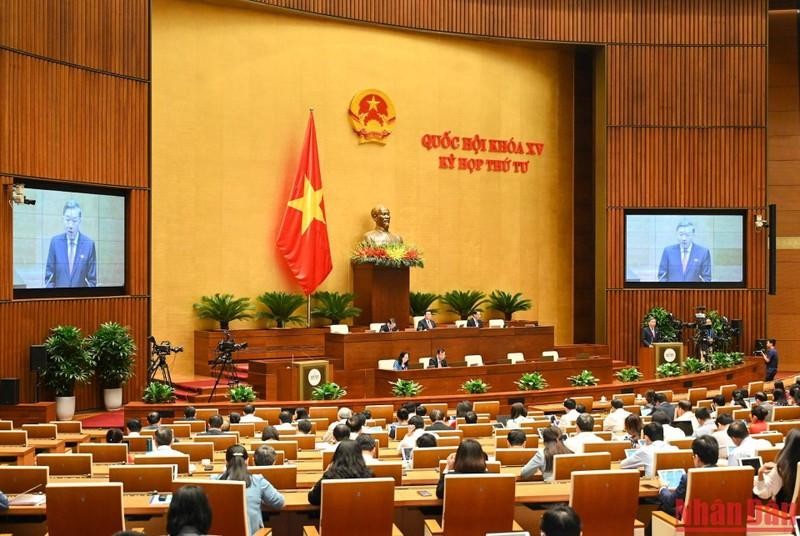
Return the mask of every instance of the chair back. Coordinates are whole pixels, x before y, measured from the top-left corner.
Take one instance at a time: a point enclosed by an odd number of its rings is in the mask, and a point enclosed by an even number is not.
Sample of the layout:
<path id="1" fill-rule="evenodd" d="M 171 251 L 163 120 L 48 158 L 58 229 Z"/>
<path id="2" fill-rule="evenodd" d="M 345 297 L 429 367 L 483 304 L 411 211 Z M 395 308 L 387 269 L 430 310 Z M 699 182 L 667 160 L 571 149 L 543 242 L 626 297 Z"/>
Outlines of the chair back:
<path id="1" fill-rule="evenodd" d="M 429 368 L 430 361 L 431 357 L 422 357 L 418 359 L 418 362 L 422 365 L 423 369 L 425 369 Z"/>
<path id="2" fill-rule="evenodd" d="M 671 445 L 676 447 L 679 449 L 690 449 L 693 442 L 695 438 L 687 437 L 682 437 L 684 438 L 672 439 L 666 442 Z"/>
<path id="3" fill-rule="evenodd" d="M 739 387 L 735 384 L 728 384 L 720 386 L 720 393 L 724 398 L 726 403 L 730 402 L 733 396 L 733 392 Z"/>
<path id="4" fill-rule="evenodd" d="M 124 443 L 90 443 L 79 443 L 77 447 L 77 452 L 81 454 L 92 454 L 92 463 L 127 463 L 128 457 L 128 445 Z"/>
<path id="5" fill-rule="evenodd" d="M 494 427 L 489 423 L 478 423 L 474 424 L 457 424 L 457 428 L 463 432 L 463 438 L 468 438 L 491 437 L 494 433 Z"/>
<path id="6" fill-rule="evenodd" d="M 293 442 L 296 443 L 299 450 L 314 451 L 316 444 L 316 435 L 297 434 L 293 435 L 289 434 L 280 434 L 281 441 Z"/>
<path id="7" fill-rule="evenodd" d="M 543 351 L 541 354 L 541 360 L 544 361 L 550 361 L 557 362 L 559 359 L 559 355 L 557 351 L 553 350 L 554 351 Z"/>
<path id="8" fill-rule="evenodd" d="M 448 447 L 453 446 L 457 447 L 460 444 L 461 440 L 458 436 L 438 436 L 436 446 L 441 447 Z"/>
<path id="9" fill-rule="evenodd" d="M 533 458 L 537 451 L 537 448 L 499 448 L 495 450 L 495 459 L 500 462 L 504 466 L 519 466 L 524 465 Z"/>
<path id="10" fill-rule="evenodd" d="M 787 436 L 790 430 L 794 428 L 800 428 L 800 420 L 795 420 L 793 421 L 785 421 L 775 422 L 775 421 L 767 423 L 767 429 L 770 431 L 775 431 L 779 432 L 785 436 Z M 0 436 L 3 434 L 0 432 Z"/>
<path id="11" fill-rule="evenodd" d="M 735 409 L 732 413 L 733 420 L 744 420 L 749 422 L 751 413 L 751 409 L 747 408 L 743 408 L 739 409 Z"/>
<path id="12" fill-rule="evenodd" d="M 467 326 L 467 320 L 456 320 L 455 323 L 454 322 L 456 328 L 463 328 Z"/>
<path id="13" fill-rule="evenodd" d="M 349 326 L 345 324 L 334 324 L 329 326 L 330 333 L 337 334 L 348 334 L 349 332 Z"/>
<path id="14" fill-rule="evenodd" d="M 391 358 L 386 359 L 379 359 L 377 363 L 377 368 L 380 370 L 394 370 L 394 364 L 397 359 Z"/>
<path id="15" fill-rule="evenodd" d="M 23 424 L 22 429 L 28 432 L 28 439 L 56 439 L 57 435 L 57 428 L 55 424 Z"/>
<path id="16" fill-rule="evenodd" d="M 690 388 L 688 391 L 688 398 L 692 406 L 696 406 L 699 401 L 707 398 L 707 388 L 703 387 L 697 388 Z"/>
<path id="17" fill-rule="evenodd" d="M 268 422 L 258 423 L 263 430 L 263 425 L 266 425 L 268 423 L 274 425 L 279 424 L 279 415 L 282 409 L 278 407 L 256 407 L 255 410 L 254 415 L 263 419 Z"/>
<path id="18" fill-rule="evenodd" d="M 473 366 L 483 366 L 483 360 L 481 355 L 474 354 L 470 355 L 465 355 L 464 360 L 468 367 Z"/>
<path id="19" fill-rule="evenodd" d="M 755 455 L 761 457 L 764 463 L 775 462 L 779 453 L 781 452 L 782 448 L 774 447 L 770 448 L 756 449 Z M 800 483 L 800 478 L 796 480 Z"/>
<path id="20" fill-rule="evenodd" d="M 389 444 L 389 439 L 388 430 L 377 432 L 371 432 L 370 435 L 377 441 L 378 445 L 382 448 L 386 448 Z"/>
<path id="21" fill-rule="evenodd" d="M 498 474 L 500 473 L 501 465 L 499 461 L 494 460 L 494 461 L 491 460 L 486 462 L 486 473 Z M 447 464 L 447 460 L 440 460 L 439 465 L 439 472 L 442 473 L 446 468 Z"/>
<path id="22" fill-rule="evenodd" d="M 369 469 L 372 469 L 374 477 L 387 478 L 393 478 L 396 486 L 402 485 L 403 467 L 402 462 L 398 461 L 385 462 L 381 461 L 369 465 Z"/>
<path id="23" fill-rule="evenodd" d="M 324 479 L 321 485 L 320 536 L 334 536 L 342 534 L 353 534 L 354 520 L 358 520 L 358 526 L 367 527 L 370 535 L 390 536 L 393 530 L 395 481 L 391 478 L 370 478 L 366 479 Z"/>
<path id="24" fill-rule="evenodd" d="M 155 447 L 153 445 L 153 439 L 149 437 L 139 436 L 123 436 L 123 442 L 128 445 L 128 451 L 135 453 L 144 453 Z"/>
<path id="25" fill-rule="evenodd" d="M 189 456 L 190 461 L 195 462 L 200 461 L 205 459 L 210 460 L 214 460 L 214 444 L 210 442 L 205 442 L 197 441 L 195 442 L 187 442 L 173 443 L 172 447 L 173 449 Z"/>
<path id="26" fill-rule="evenodd" d="M 196 411 L 195 417 L 197 420 L 205 423 L 211 416 L 215 415 L 220 414 L 218 408 L 197 408 Z"/>
<path id="27" fill-rule="evenodd" d="M 125 529 L 123 503 L 123 485 L 116 482 L 89 482 L 85 483 L 51 483 L 46 488 L 46 505 L 47 527 L 49 534 L 57 535 L 66 534 L 84 534 L 88 532 L 94 534 L 113 534 Z"/>
<path id="28" fill-rule="evenodd" d="M 192 434 L 197 434 L 206 431 L 206 421 L 202 420 L 198 420 L 186 421 L 177 420 L 172 423 L 175 424 L 180 424 L 189 425 Z"/>
<path id="29" fill-rule="evenodd" d="M 415 468 L 433 468 L 438 467 L 440 460 L 446 460 L 451 453 L 455 453 L 457 449 L 456 445 L 446 447 L 415 448 L 413 452 L 412 467 Z"/>
<path id="30" fill-rule="evenodd" d="M 92 476 L 92 454 L 59 454 L 43 453 L 36 456 L 36 466 L 49 466 L 49 476 Z"/>
<path id="31" fill-rule="evenodd" d="M 576 404 L 581 404 L 585 406 L 586 412 L 591 412 L 593 408 L 593 404 L 594 400 L 592 396 L 575 396 L 577 397 L 572 397 Z"/>
<path id="32" fill-rule="evenodd" d="M 753 486 L 754 470 L 749 466 L 735 466 L 737 467 L 693 468 L 688 470 L 686 499 L 682 519 L 687 534 L 701 534 L 710 531 L 743 536 L 747 534 L 747 521 Z M 719 516 L 710 516 L 709 511 L 717 504 L 725 505 L 725 512 L 739 512 L 741 515 L 724 515 L 720 521 Z"/>
<path id="33" fill-rule="evenodd" d="M 462 474 L 450 473 L 445 476 L 442 522 L 443 533 L 464 536 L 482 536 L 488 533 L 499 532 L 511 532 L 513 525 L 515 498 L 515 476 L 511 474 Z"/>
<path id="34" fill-rule="evenodd" d="M 511 364 L 522 363 L 524 362 L 524 354 L 521 352 L 510 352 L 508 353 L 507 354 L 507 358 L 510 362 Z"/>
<path id="35" fill-rule="evenodd" d="M 634 527 L 639 503 L 639 476 L 636 472 L 628 470 L 603 470 L 601 471 L 577 471 L 572 473 L 571 480 L 570 505 L 577 513 L 581 521 L 583 536 L 596 536 L 634 534 Z"/>
<path id="36" fill-rule="evenodd" d="M 0 431 L 8 431 L 13 429 L 13 421 L 9 420 L 0 420 Z"/>
<path id="37" fill-rule="evenodd" d="M 591 443 L 584 443 L 584 452 L 589 453 L 606 452 L 610 453 L 612 462 L 623 460 L 626 457 L 625 450 L 631 448 L 631 441 L 603 441 L 605 442 Z"/>
<path id="38" fill-rule="evenodd" d="M 554 480 L 570 480 L 572 471 L 609 470 L 611 465 L 611 455 L 607 451 L 602 453 L 582 454 L 562 454 L 553 456 L 553 468 Z"/>
<path id="39" fill-rule="evenodd" d="M 490 319 L 488 323 L 488 327 L 491 328 L 501 328 L 505 327 L 505 320 L 503 319 Z"/>
<path id="40" fill-rule="evenodd" d="M 630 405 L 627 405 L 623 406 L 623 409 L 628 412 L 637 415 L 641 416 L 641 406 L 634 404 Z"/>
<path id="41" fill-rule="evenodd" d="M 771 443 L 773 446 L 784 441 L 784 436 L 777 432 L 767 432 L 763 433 L 757 434 L 752 434 L 753 439 L 763 439 Z"/>
<path id="42" fill-rule="evenodd" d="M 245 492 L 246 488 L 244 481 L 218 480 L 201 480 L 179 479 L 173 482 L 173 492 L 186 485 L 200 486 L 205 492 L 212 512 L 218 512 L 222 515 L 212 515 L 212 522 L 208 534 L 243 536 L 251 534 L 248 527 Z"/>
<path id="43" fill-rule="evenodd" d="M 259 447 L 263 445 L 271 446 L 275 451 L 283 451 L 287 460 L 297 460 L 298 454 L 298 443 L 295 441 L 283 441 L 270 440 L 263 442 L 251 442 L 251 450 L 254 451 Z"/>
<path id="44" fill-rule="evenodd" d="M 532 433 L 526 433 L 526 440 L 524 448 L 534 449 L 538 447 L 539 441 L 539 436 Z M 507 436 L 497 436 L 495 439 L 495 448 L 511 448 L 508 442 Z"/>
<path id="45" fill-rule="evenodd" d="M 670 450 L 654 451 L 653 474 L 657 474 L 657 470 L 680 469 L 687 470 L 694 467 L 694 459 L 692 450 L 688 449 L 683 449 L 679 450 Z"/>
<path id="46" fill-rule="evenodd" d="M 313 407 L 309 408 L 309 414 L 311 417 L 318 418 L 323 417 L 328 419 L 329 423 L 331 423 L 338 420 L 338 415 L 339 407 L 335 406 L 321 406 L 317 407 Z"/>
<path id="47" fill-rule="evenodd" d="M 18 494 L 26 492 L 37 486 L 32 492 L 44 492 L 49 479 L 49 468 L 45 466 L 41 467 L 23 466 L 0 466 L 0 490 L 7 494 Z"/>
<path id="48" fill-rule="evenodd" d="M 478 401 L 474 402 L 473 409 L 476 414 L 488 414 L 491 420 L 496 419 L 500 411 L 500 400 L 492 400 L 490 401 Z"/>
<path id="49" fill-rule="evenodd" d="M 612 395 L 612 399 L 621 399 L 624 405 L 634 405 L 635 403 L 636 395 L 633 393 L 620 393 Z"/>
<path id="50" fill-rule="evenodd" d="M 464 436 L 464 431 L 456 429 L 452 429 L 450 430 L 436 430 L 435 433 L 438 437 L 458 437 L 460 441 Z"/>
<path id="51" fill-rule="evenodd" d="M 230 424 L 229 431 L 238 433 L 240 437 L 253 438 L 256 434 L 255 427 L 255 423 L 234 423 Z"/>
<path id="52" fill-rule="evenodd" d="M 395 413 L 393 405 L 389 404 L 384 405 L 366 405 L 364 409 L 370 411 L 372 418 L 377 419 L 381 418 L 386 419 L 386 422 L 393 422 L 395 417 Z"/>
<path id="53" fill-rule="evenodd" d="M 173 437 L 178 438 L 190 438 L 192 433 L 190 424 L 176 423 L 171 424 L 163 424 L 161 428 L 171 429 L 173 432 Z"/>
<path id="54" fill-rule="evenodd" d="M 793 420 L 800 419 L 800 406 L 774 406 L 773 409 L 773 414 L 772 421 L 780 421 Z"/>
<path id="55" fill-rule="evenodd" d="M 83 433 L 81 421 L 53 421 L 49 424 L 55 424 L 58 434 L 78 434 Z"/>
<path id="56" fill-rule="evenodd" d="M 189 473 L 190 460 L 188 455 L 171 455 L 152 454 L 148 455 L 136 455 L 134 458 L 134 464 L 159 465 L 177 465 L 177 473 L 185 474 Z"/>
<path id="57" fill-rule="evenodd" d="M 210 443 L 214 445 L 214 451 L 224 451 L 229 447 L 238 443 L 238 435 L 234 434 L 218 434 L 216 435 L 199 435 L 194 437 L 197 442 Z"/>
<path id="58" fill-rule="evenodd" d="M 385 324 L 379 322 L 377 323 L 370 323 L 369 326 L 369 331 L 376 332 L 380 332 L 381 327 Z"/>
<path id="59" fill-rule="evenodd" d="M 335 450 L 322 450 L 322 471 L 325 471 L 330 464 L 332 460 Z"/>
<path id="60" fill-rule="evenodd" d="M 753 397 L 757 392 L 764 391 L 764 381 L 753 381 L 748 383 L 748 396 Z"/>
<path id="61" fill-rule="evenodd" d="M 162 493 L 168 493 L 172 491 L 173 465 L 155 465 L 135 464 L 133 465 L 117 465 L 109 466 L 109 474 L 108 478 L 110 482 L 121 482 L 124 493 L 147 493 L 155 491 Z"/>
<path id="62" fill-rule="evenodd" d="M 252 466 L 248 467 L 248 471 L 252 474 L 260 474 L 278 490 L 297 489 L 297 465 L 273 465 L 271 466 Z"/>
<path id="63" fill-rule="evenodd" d="M 2 430 L 0 433 L 0 446 L 27 446 L 27 440 L 28 438 L 27 431 L 23 430 Z"/>
<path id="64" fill-rule="evenodd" d="M 424 320 L 424 316 L 413 316 L 412 319 L 412 326 L 410 326 L 414 329 L 416 329 L 419 323 L 423 318 Z"/>

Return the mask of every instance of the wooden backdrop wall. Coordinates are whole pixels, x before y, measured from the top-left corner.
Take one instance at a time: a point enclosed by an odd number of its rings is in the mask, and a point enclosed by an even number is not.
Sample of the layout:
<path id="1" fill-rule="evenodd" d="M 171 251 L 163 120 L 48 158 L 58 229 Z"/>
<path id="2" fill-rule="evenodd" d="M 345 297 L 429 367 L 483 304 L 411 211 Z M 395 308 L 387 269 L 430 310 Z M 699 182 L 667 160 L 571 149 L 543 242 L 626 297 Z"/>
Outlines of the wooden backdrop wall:
<path id="1" fill-rule="evenodd" d="M 643 2 L 639 0 L 522 0 L 459 2 L 419 0 L 378 1 L 352 0 L 324 3 L 307 0 L 251 0 L 284 9 L 406 29 L 491 37 L 604 45 L 606 151 L 605 204 L 596 208 L 606 215 L 607 250 L 596 253 L 605 256 L 606 278 L 596 284 L 605 289 L 606 335 L 612 356 L 635 363 L 640 319 L 650 306 L 663 305 L 682 318 L 690 319 L 694 306 L 701 304 L 744 322 L 743 345 L 747 348 L 766 333 L 766 236 L 748 227 L 746 289 L 702 291 L 623 289 L 623 212 L 625 208 L 650 207 L 745 208 L 749 219 L 766 209 L 767 0 L 676 0 Z"/>
<path id="2" fill-rule="evenodd" d="M 129 191 L 127 231 L 127 296 L 107 298 L 12 300 L 12 208 L 3 200 L 0 207 L 0 377 L 21 377 L 21 401 L 32 401 L 35 383 L 28 371 L 29 345 L 42 343 L 52 325 L 72 323 L 89 335 L 101 322 L 113 320 L 131 327 L 139 349 L 135 379 L 125 388 L 126 399 L 138 399 L 146 379 L 147 333 L 149 326 L 149 143 L 148 118 L 149 96 L 149 2 L 145 0 L 84 0 L 76 3 L 59 0 L 6 0 L 0 20 L 0 152 L 0 180 L 5 200 L 7 186 L 17 177 L 121 188 Z M 91 385 L 76 391 L 78 409 L 103 406 L 99 386 Z"/>

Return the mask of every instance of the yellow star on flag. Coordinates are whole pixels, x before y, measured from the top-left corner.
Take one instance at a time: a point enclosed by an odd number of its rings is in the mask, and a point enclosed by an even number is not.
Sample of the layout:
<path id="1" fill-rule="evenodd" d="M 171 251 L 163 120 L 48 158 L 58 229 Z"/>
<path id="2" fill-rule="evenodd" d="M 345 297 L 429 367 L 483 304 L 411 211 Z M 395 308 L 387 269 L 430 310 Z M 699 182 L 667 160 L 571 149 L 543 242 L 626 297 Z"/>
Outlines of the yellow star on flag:
<path id="1" fill-rule="evenodd" d="M 377 107 L 380 102 L 376 97 L 375 95 L 372 95 L 370 100 L 367 101 L 369 105 L 369 110 L 377 110 Z"/>
<path id="2" fill-rule="evenodd" d="M 322 188 L 315 190 L 306 175 L 304 182 L 304 187 L 303 196 L 289 201 L 288 206 L 302 212 L 301 234 L 304 234 L 314 219 L 326 224 L 321 204 L 323 197 L 323 193 Z"/>

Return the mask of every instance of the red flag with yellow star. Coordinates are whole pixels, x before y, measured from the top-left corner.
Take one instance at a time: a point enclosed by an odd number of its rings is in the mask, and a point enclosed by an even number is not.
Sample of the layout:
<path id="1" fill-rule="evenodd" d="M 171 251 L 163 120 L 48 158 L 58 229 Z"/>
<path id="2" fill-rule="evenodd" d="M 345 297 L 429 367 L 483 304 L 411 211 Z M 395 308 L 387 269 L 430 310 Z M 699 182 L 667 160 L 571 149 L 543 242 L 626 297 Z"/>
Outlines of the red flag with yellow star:
<path id="1" fill-rule="evenodd" d="M 311 113 L 309 119 L 300 160 L 278 235 L 277 246 L 306 295 L 310 295 L 324 280 L 332 269 L 332 263 L 328 235 L 313 113 Z"/>

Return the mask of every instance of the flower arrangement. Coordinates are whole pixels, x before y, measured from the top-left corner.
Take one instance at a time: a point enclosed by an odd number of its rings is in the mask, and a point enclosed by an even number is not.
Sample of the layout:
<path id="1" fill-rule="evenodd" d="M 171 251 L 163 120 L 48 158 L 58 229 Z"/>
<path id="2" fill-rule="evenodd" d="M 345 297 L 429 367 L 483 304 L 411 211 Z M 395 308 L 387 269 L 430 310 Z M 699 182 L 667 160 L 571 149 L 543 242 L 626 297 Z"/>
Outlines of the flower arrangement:
<path id="1" fill-rule="evenodd" d="M 374 264 L 380 266 L 392 267 L 396 268 L 401 267 L 424 267 L 424 261 L 422 254 L 415 246 L 402 243 L 378 244 L 370 240 L 364 240 L 356 245 L 351 257 L 351 261 L 356 264 Z"/>

